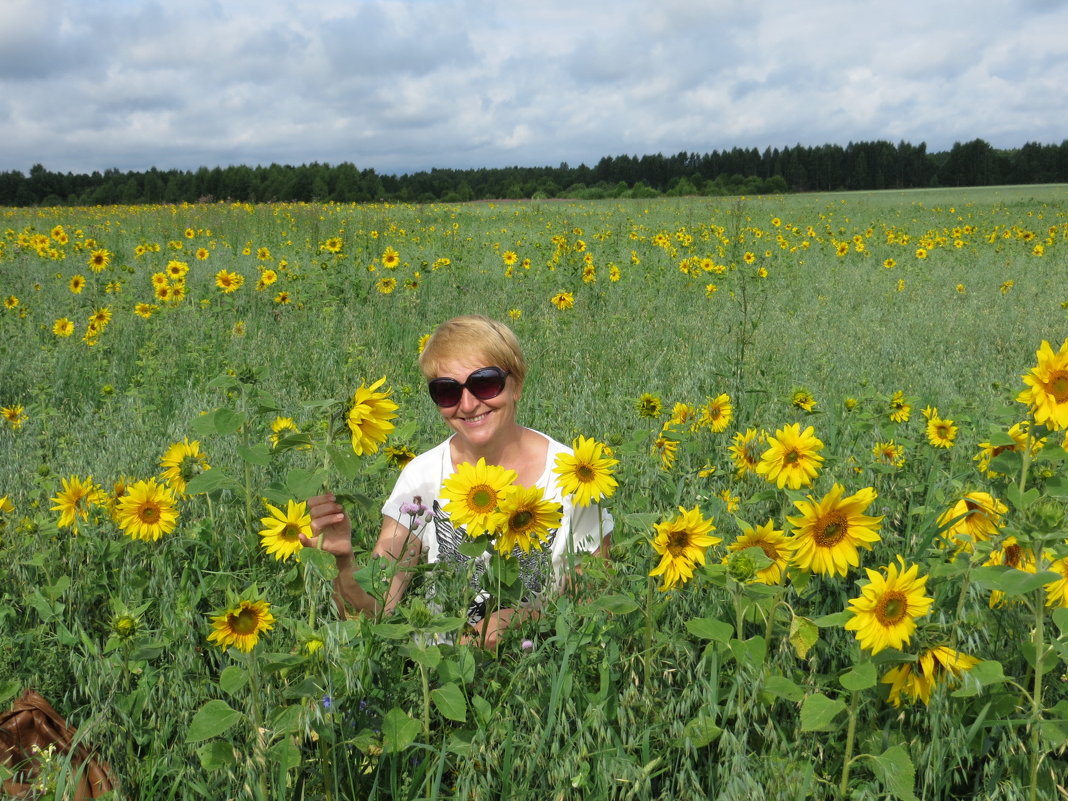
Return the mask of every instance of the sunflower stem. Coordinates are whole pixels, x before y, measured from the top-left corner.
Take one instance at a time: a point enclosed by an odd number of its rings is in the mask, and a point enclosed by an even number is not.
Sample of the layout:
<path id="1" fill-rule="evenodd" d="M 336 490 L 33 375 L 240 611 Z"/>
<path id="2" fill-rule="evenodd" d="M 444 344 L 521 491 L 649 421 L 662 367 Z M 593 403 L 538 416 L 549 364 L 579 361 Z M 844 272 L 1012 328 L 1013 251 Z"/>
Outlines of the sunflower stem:
<path id="1" fill-rule="evenodd" d="M 855 690 L 851 694 L 847 731 L 841 778 L 839 786 L 839 797 L 843 799 L 847 798 L 849 777 L 853 755 L 853 751 L 855 740 L 857 713 L 860 692 Z"/>
<path id="2" fill-rule="evenodd" d="M 258 662 L 254 653 L 250 652 L 247 658 L 247 662 L 249 670 L 249 718 L 252 725 L 253 743 L 253 751 L 252 768 L 258 774 L 257 781 L 257 796 L 259 801 L 266 801 L 269 797 L 267 779 L 267 768 L 265 734 L 262 724 Z"/>
<path id="3" fill-rule="evenodd" d="M 1041 759 L 1039 729 L 1042 713 L 1043 664 L 1044 656 L 1044 617 L 1043 588 L 1035 590 L 1036 598 L 1034 606 L 1035 610 L 1034 649 L 1035 657 L 1034 678 L 1031 702 L 1030 743 L 1029 801 L 1037 801 L 1038 766 Z"/>
<path id="4" fill-rule="evenodd" d="M 644 652 L 643 666 L 644 680 L 644 687 L 648 688 L 650 684 L 650 666 L 652 655 L 652 636 L 653 632 L 652 617 L 652 612 L 654 600 L 654 588 L 655 578 L 650 575 L 647 579 L 645 611 Z"/>

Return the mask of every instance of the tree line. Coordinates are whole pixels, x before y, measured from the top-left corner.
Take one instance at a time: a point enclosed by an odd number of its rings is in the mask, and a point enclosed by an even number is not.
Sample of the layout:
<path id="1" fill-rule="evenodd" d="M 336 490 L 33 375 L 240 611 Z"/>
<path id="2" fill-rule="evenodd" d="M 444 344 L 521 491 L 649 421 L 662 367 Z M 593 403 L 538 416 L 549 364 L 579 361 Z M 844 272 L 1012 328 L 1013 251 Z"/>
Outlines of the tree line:
<path id="1" fill-rule="evenodd" d="M 197 170 L 97 171 L 90 174 L 57 173 L 35 163 L 27 176 L 20 171 L 0 172 L 0 206 L 146 204 L 213 201 L 286 202 L 457 202 L 488 199 L 650 197 L 657 196 L 763 194 L 772 193 L 1054 183 L 1068 182 L 1068 139 L 1058 145 L 1028 143 L 1017 149 L 996 149 L 980 138 L 942 152 L 928 153 L 925 143 L 856 142 L 845 145 L 800 146 L 760 150 L 739 148 L 712 152 L 603 157 L 596 165 L 459 169 L 438 169 L 393 175 L 357 168 L 353 163 L 255 166 L 201 167 Z"/>

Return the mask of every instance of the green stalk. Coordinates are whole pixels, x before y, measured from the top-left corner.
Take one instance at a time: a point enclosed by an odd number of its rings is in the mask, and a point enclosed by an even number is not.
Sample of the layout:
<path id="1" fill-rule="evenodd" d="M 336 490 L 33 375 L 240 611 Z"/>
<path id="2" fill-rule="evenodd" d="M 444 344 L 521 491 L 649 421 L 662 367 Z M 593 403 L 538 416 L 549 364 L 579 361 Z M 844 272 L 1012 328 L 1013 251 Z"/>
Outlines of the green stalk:
<path id="1" fill-rule="evenodd" d="M 842 771 L 839 787 L 839 797 L 843 799 L 847 798 L 849 777 L 853 755 L 853 750 L 855 742 L 857 711 L 859 692 L 854 690 L 851 694 L 851 698 L 849 710 L 848 724 Z"/>
<path id="2" fill-rule="evenodd" d="M 1042 698 L 1044 643 L 1044 616 L 1045 612 L 1042 595 L 1043 591 L 1040 587 L 1035 593 L 1035 628 L 1034 635 L 1035 663 L 1030 722 L 1030 750 L 1029 801 L 1037 801 L 1037 791 L 1038 769 L 1041 756 L 1039 724 L 1042 716 Z"/>
<path id="3" fill-rule="evenodd" d="M 267 801 L 268 797 L 266 747 L 264 740 L 265 735 L 262 724 L 258 663 L 254 654 L 250 653 L 248 657 L 250 695 L 249 700 L 249 717 L 252 724 L 253 734 L 253 754 L 252 765 L 257 774 L 257 787 L 258 801 Z"/>

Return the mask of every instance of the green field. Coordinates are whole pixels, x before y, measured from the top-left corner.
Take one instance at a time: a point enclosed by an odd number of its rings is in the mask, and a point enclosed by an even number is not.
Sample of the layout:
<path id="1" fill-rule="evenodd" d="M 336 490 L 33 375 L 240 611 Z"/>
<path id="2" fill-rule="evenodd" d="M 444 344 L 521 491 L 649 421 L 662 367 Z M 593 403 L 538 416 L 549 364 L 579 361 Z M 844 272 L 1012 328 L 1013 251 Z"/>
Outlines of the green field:
<path id="1" fill-rule="evenodd" d="M 110 765 L 123 798 L 850 798 L 995 799 L 1068 797 L 1068 609 L 1046 605 L 1050 567 L 1067 554 L 1065 432 L 1053 430 L 1030 451 L 1006 433 L 1029 415 L 1017 398 L 1045 340 L 1057 351 L 1068 336 L 1068 193 L 1064 185 L 743 198 L 509 202 L 462 205 L 197 205 L 0 210 L 0 708 L 31 686 L 47 697 Z M 327 485 L 351 495 L 362 550 L 374 544 L 379 507 L 398 471 L 386 450 L 357 459 L 334 423 L 357 389 L 384 377 L 400 410 L 388 447 L 423 451 L 445 436 L 415 363 L 421 337 L 450 316 L 477 312 L 510 322 L 531 363 L 519 420 L 566 443 L 581 434 L 608 443 L 618 461 L 618 490 L 606 503 L 617 523 L 611 562 L 587 565 L 578 592 L 553 602 L 496 654 L 413 638 L 414 631 L 448 627 L 417 599 L 388 621 L 338 621 L 329 602 L 329 569 L 311 553 L 298 564 L 265 556 L 257 537 L 267 508 Z M 843 578 L 791 568 L 782 585 L 754 584 L 737 558 L 722 563 L 741 528 L 771 522 L 790 533 L 798 502 L 820 499 L 838 482 L 848 495 L 872 487 L 881 538 Z M 183 439 L 198 441 L 211 468 L 179 503 L 176 530 L 148 543 L 124 535 L 104 504 L 92 506 L 72 531 L 53 508 L 65 480 L 90 478 L 104 492 L 160 475 L 163 453 Z M 869 653 L 843 625 L 849 600 L 899 556 L 924 574 L 933 603 L 908 645 Z M 812 487 L 784 490 L 753 474 L 738 476 L 728 446 L 749 428 L 773 433 L 792 423 L 813 427 L 826 459 Z M 654 525 L 698 505 L 720 539 L 690 582 L 664 593 L 652 578 Z M 939 645 L 980 661 L 922 701 L 890 704 L 885 675 Z M 277 623 L 248 655 L 208 643 L 212 616 L 253 594 L 269 602 Z M 961 550 L 947 540 L 947 511 L 968 492 L 986 492 L 1006 505 L 990 538 Z M 693 424 L 705 403 L 726 392 L 734 417 L 724 432 Z M 923 411 L 958 427 L 950 448 L 930 444 Z M 891 440 L 903 448 L 903 465 L 883 464 L 872 449 Z M 53 760 L 47 794 L 62 797 L 65 760 Z M 894 392 L 912 407 L 908 421 L 889 420 Z M 661 401 L 658 417 L 638 414 L 643 394 Z M 1001 454 L 979 470 L 983 443 Z M 810 411 L 793 402 L 799 391 L 816 401 Z"/>

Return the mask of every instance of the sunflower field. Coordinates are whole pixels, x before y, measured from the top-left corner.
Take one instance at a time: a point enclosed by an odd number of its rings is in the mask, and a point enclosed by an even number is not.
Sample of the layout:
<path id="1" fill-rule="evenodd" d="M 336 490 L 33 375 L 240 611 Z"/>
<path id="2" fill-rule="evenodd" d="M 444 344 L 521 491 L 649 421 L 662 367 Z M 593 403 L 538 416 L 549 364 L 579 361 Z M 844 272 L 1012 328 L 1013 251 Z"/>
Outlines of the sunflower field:
<path id="1" fill-rule="evenodd" d="M 0 712 L 31 687 L 68 720 L 123 799 L 1068 799 L 1068 197 L 1060 186 L 760 197 L 413 205 L 229 204 L 0 210 Z M 308 497 L 330 487 L 353 512 L 360 584 L 379 594 L 397 566 L 371 557 L 382 504 L 404 462 L 446 436 L 415 362 L 423 339 L 444 319 L 473 312 L 508 322 L 523 343 L 529 367 L 519 422 L 576 446 L 575 462 L 558 466 L 568 494 L 600 502 L 615 520 L 610 559 L 586 558 L 570 588 L 508 634 L 495 653 L 460 640 L 465 577 L 454 581 L 455 605 L 432 605 L 413 589 L 390 617 L 342 619 L 332 602 L 333 559 L 301 545 Z M 85 763 L 48 749 L 0 766 L 0 781 L 29 783 L 32 797 L 67 798 Z M 517 572 L 505 554 L 493 563 L 502 604 Z"/>

